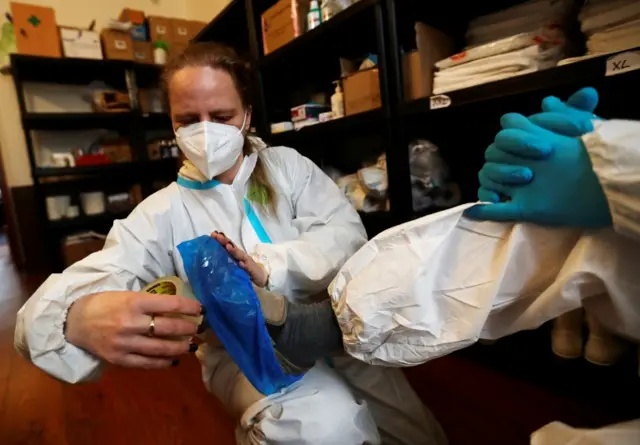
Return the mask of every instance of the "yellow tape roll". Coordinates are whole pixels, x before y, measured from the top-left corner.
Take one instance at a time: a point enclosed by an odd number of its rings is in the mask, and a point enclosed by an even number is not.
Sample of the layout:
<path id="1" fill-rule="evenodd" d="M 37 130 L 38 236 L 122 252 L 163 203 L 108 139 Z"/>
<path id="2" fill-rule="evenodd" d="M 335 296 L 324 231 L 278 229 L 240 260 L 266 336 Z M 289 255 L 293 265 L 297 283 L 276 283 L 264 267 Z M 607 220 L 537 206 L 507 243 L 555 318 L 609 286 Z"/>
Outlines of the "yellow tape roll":
<path id="1" fill-rule="evenodd" d="M 167 295 L 178 295 L 197 300 L 191 288 L 183 282 L 180 278 L 173 276 L 168 276 L 159 279 L 151 283 L 144 288 L 142 292 L 150 294 Z M 195 323 L 199 326 L 203 323 L 203 316 L 199 316 L 195 317 L 177 314 L 164 314 L 162 316 L 183 318 L 188 321 Z"/>

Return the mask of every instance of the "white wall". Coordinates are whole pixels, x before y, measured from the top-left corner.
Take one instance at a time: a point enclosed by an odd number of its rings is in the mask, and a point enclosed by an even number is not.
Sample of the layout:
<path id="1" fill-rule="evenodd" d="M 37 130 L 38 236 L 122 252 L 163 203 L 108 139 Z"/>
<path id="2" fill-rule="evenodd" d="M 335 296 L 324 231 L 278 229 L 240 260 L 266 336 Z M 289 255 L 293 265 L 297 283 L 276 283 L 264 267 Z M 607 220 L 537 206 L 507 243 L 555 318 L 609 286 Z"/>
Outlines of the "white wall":
<path id="1" fill-rule="evenodd" d="M 187 17 L 190 19 L 208 22 L 216 16 L 231 0 L 186 0 Z"/>
<path id="2" fill-rule="evenodd" d="M 20 2 L 54 7 L 58 25 L 86 27 L 92 20 L 96 20 L 98 30 L 104 27 L 110 18 L 117 18 L 121 10 L 125 7 L 143 10 L 149 15 L 205 20 L 206 14 L 213 14 L 218 1 L 196 0 L 20 0 Z M 5 75 L 0 77 L 0 145 L 8 187 L 14 187 L 32 184 L 27 152 L 21 124 L 16 94 L 11 76 Z M 70 97 L 56 102 L 56 108 L 62 111 L 75 109 L 77 105 L 77 97 Z M 34 89 L 31 95 L 32 103 L 46 102 L 43 91 Z M 0 12 L 10 12 L 10 6 L 8 0 L 0 0 Z M 37 106 L 34 106 L 35 111 L 46 111 Z"/>

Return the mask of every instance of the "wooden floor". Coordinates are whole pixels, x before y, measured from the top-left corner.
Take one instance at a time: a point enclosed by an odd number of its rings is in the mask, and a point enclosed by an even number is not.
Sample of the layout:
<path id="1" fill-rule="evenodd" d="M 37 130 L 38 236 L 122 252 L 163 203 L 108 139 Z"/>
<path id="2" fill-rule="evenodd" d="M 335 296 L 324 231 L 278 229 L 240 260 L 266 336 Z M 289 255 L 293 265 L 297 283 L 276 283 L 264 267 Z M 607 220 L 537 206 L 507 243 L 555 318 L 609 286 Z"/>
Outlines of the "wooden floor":
<path id="1" fill-rule="evenodd" d="M 0 445 L 172 445 L 233 444 L 233 422 L 213 398 L 206 393 L 200 380 L 199 367 L 194 357 L 185 357 L 179 366 L 165 371 L 140 371 L 109 368 L 100 382 L 75 386 L 62 384 L 41 372 L 15 353 L 13 349 L 13 333 L 16 311 L 45 277 L 19 275 L 13 267 L 6 249 L 0 246 Z M 639 413 L 611 405 L 620 394 L 605 394 L 596 399 L 590 398 L 591 387 L 584 387 L 585 398 L 580 396 L 580 389 L 557 391 L 550 385 L 537 382 L 483 363 L 472 352 L 450 356 L 408 371 L 408 375 L 420 394 L 447 431 L 452 445 L 478 444 L 511 445 L 526 444 L 530 433 L 547 422 L 559 419 L 581 426 L 595 426 L 631 417 Z"/>

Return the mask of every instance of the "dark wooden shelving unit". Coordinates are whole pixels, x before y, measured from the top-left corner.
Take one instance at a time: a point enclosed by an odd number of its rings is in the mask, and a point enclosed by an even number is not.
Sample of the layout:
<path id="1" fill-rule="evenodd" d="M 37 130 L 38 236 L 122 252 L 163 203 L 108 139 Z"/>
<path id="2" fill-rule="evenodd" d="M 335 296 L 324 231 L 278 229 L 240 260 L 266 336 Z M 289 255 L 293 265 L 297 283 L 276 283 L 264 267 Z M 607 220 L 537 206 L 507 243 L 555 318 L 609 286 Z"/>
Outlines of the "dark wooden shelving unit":
<path id="1" fill-rule="evenodd" d="M 446 93 L 451 105 L 445 108 L 432 110 L 430 97 L 409 101 L 404 98 L 402 52 L 415 49 L 414 22 L 420 21 L 448 33 L 462 49 L 467 23 L 473 18 L 523 2 L 523 0 L 501 0 L 493 2 L 418 2 L 410 0 L 361 0 L 311 31 L 305 33 L 272 53 L 264 55 L 260 16 L 277 0 L 234 0 L 197 36 L 196 41 L 219 41 L 232 46 L 248 58 L 256 70 L 256 95 L 253 120 L 259 134 L 270 144 L 291 146 L 320 164 L 340 164 L 353 165 L 353 159 L 358 153 L 370 160 L 370 151 L 363 148 L 371 142 L 353 143 L 361 135 L 373 132 L 387 157 L 389 184 L 390 210 L 388 215 L 363 217 L 371 234 L 379 232 L 382 227 L 370 228 L 370 221 L 382 221 L 391 226 L 432 212 L 413 213 L 409 167 L 408 143 L 415 138 L 425 138 L 437 143 L 450 167 L 453 179 L 460 183 L 464 201 L 474 200 L 477 187 L 476 173 L 482 167 L 484 151 L 499 128 L 499 119 L 502 114 L 512 111 L 527 113 L 539 112 L 541 99 L 549 94 L 566 95 L 583 86 L 595 86 L 603 93 L 599 109 L 618 117 L 640 117 L 640 112 L 630 105 L 640 99 L 640 90 L 636 87 L 640 70 L 609 77 L 605 76 L 607 55 L 541 71 Z M 270 134 L 270 122 L 282 121 L 289 108 L 300 104 L 287 98 L 291 91 L 308 84 L 325 93 L 330 82 L 339 78 L 338 58 L 358 54 L 377 53 L 382 104 L 380 109 L 283 133 Z M 348 140 L 352 144 L 345 148 L 341 143 Z"/>
<path id="2" fill-rule="evenodd" d="M 127 184 L 140 184 L 145 197 L 153 191 L 153 182 L 157 180 L 173 180 L 177 171 L 176 159 L 168 159 L 157 161 L 149 161 L 145 137 L 147 132 L 156 128 L 171 128 L 168 114 L 160 113 L 142 114 L 137 95 L 138 88 L 157 84 L 160 79 L 161 68 L 153 65 L 145 65 L 124 61 L 37 57 L 13 54 L 11 58 L 11 71 L 17 93 L 22 122 L 38 206 L 39 221 L 43 231 L 43 243 L 47 246 L 55 268 L 62 268 L 62 263 L 59 248 L 62 236 L 75 230 L 101 229 L 106 231 L 115 219 L 127 216 L 121 213 L 90 216 L 81 215 L 77 218 L 49 221 L 46 214 L 45 197 L 57 193 L 74 195 L 87 191 L 99 190 L 112 187 L 114 177 L 122 177 Z M 128 138 L 134 162 L 72 167 L 44 167 L 37 164 L 33 138 L 35 131 L 55 132 L 88 130 L 101 129 L 118 131 L 121 135 Z M 128 112 L 33 112 L 27 109 L 24 93 L 25 82 L 33 82 L 60 85 L 89 85 L 95 81 L 101 81 L 116 89 L 128 92 L 132 110 Z"/>
<path id="3" fill-rule="evenodd" d="M 23 126 L 29 130 L 75 130 L 101 128 L 109 129 L 118 128 L 128 124 L 132 119 L 132 114 L 128 112 L 100 113 L 59 113 L 55 112 L 51 113 L 45 113 L 29 112 L 23 115 L 22 120 Z"/>
<path id="4" fill-rule="evenodd" d="M 74 218 L 65 218 L 58 220 L 48 222 L 48 226 L 52 229 L 61 232 L 69 232 L 77 230 L 86 230 L 87 228 L 110 227 L 115 220 L 127 218 L 126 217 L 130 214 L 131 210 L 113 213 L 108 212 L 98 215 L 85 215 Z"/>

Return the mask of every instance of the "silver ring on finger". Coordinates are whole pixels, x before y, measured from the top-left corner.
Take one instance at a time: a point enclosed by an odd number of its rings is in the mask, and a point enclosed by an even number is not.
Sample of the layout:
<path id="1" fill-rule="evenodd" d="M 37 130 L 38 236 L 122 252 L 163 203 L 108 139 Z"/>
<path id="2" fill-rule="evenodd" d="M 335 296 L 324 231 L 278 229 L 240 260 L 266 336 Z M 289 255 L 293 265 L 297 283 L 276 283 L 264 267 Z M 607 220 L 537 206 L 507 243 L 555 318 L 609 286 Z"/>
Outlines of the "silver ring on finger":
<path id="1" fill-rule="evenodd" d="M 155 337 L 155 315 L 151 315 L 151 317 L 148 328 L 147 335 L 149 337 Z"/>

